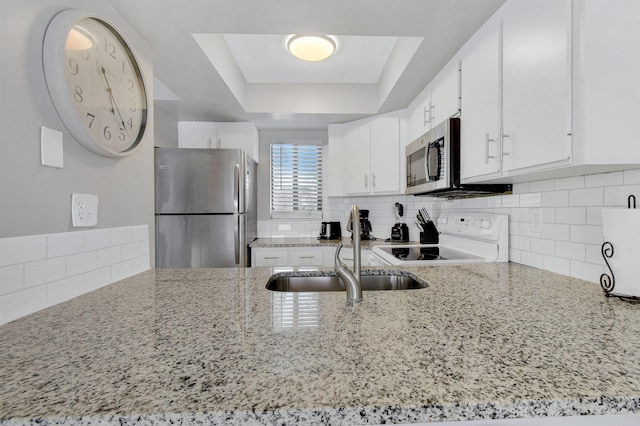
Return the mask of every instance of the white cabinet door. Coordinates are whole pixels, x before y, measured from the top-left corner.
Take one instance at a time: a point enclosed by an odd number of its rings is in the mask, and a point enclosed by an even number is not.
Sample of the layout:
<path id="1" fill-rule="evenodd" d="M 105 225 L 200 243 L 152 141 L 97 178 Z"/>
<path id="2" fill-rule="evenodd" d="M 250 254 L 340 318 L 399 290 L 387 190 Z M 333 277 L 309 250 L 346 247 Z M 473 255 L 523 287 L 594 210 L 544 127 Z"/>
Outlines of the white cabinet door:
<path id="1" fill-rule="evenodd" d="M 344 190 L 345 194 L 368 194 L 371 189 L 370 150 L 370 126 L 368 123 L 353 126 L 345 129 L 344 140 L 344 156 L 343 160 L 344 174 Z"/>
<path id="2" fill-rule="evenodd" d="M 232 122 L 228 123 L 217 123 L 216 126 L 218 130 L 218 148 L 245 149 L 246 153 L 257 162 L 259 158 L 259 139 L 257 129 L 253 123 L 239 123 Z"/>
<path id="3" fill-rule="evenodd" d="M 380 117 L 371 122 L 370 129 L 371 175 L 371 187 L 372 193 L 383 193 L 396 192 L 400 191 L 400 146 L 399 139 L 400 125 L 399 118 L 395 117 Z"/>
<path id="4" fill-rule="evenodd" d="M 407 140 L 405 141 L 405 145 L 417 139 L 430 129 L 431 123 L 430 115 L 431 95 L 431 87 L 427 86 L 408 107 L 406 125 Z"/>
<path id="5" fill-rule="evenodd" d="M 571 136 L 570 123 L 571 79 L 571 0 L 521 0 L 506 2 L 503 11 L 503 171 L 516 170 L 570 159 Z"/>
<path id="6" fill-rule="evenodd" d="M 461 177 L 463 181 L 482 176 L 499 174 L 501 170 L 500 145 L 500 130 L 501 120 L 500 97 L 501 90 L 500 71 L 500 43 L 501 21 L 498 17 L 494 17 L 483 26 L 469 41 L 462 50 L 462 84 L 461 133 Z"/>
<path id="7" fill-rule="evenodd" d="M 460 86 L 460 66 L 458 58 L 454 57 L 440 72 L 434 79 L 431 84 L 431 100 L 430 111 L 431 129 L 459 112 Z"/>

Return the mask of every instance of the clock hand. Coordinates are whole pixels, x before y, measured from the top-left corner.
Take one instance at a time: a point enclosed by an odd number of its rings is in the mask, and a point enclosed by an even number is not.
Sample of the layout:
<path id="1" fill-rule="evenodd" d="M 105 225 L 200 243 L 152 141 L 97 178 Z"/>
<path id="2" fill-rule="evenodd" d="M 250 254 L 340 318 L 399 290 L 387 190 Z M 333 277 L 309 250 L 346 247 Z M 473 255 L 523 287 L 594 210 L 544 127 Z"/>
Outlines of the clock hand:
<path id="1" fill-rule="evenodd" d="M 107 88 L 107 92 L 109 93 L 110 101 L 112 105 L 111 111 L 117 121 L 118 119 L 115 113 L 117 112 L 120 122 L 121 123 L 117 123 L 122 126 L 121 128 L 129 135 L 128 131 L 125 124 L 114 97 L 112 89 L 109 83 L 106 75 L 106 71 L 104 67 L 105 66 L 101 66 L 101 71 L 103 75 Z"/>

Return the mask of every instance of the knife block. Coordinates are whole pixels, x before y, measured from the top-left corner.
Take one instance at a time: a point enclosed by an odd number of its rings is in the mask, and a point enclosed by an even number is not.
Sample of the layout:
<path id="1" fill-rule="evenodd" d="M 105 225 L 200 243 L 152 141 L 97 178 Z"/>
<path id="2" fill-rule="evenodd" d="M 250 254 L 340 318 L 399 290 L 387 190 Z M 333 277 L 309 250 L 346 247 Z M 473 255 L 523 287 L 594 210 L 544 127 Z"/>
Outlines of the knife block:
<path id="1" fill-rule="evenodd" d="M 423 225 L 423 232 L 420 232 L 420 244 L 439 244 L 439 234 L 435 225 L 432 220 Z"/>

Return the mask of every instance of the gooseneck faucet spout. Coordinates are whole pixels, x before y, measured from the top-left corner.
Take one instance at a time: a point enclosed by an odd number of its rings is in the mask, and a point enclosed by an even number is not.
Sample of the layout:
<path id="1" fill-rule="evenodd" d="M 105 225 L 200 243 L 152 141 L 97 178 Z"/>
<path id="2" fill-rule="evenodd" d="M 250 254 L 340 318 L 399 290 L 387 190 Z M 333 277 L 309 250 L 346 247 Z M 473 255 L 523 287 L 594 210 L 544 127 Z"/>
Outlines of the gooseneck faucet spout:
<path id="1" fill-rule="evenodd" d="M 353 205 L 347 224 L 347 231 L 352 232 L 352 239 L 354 263 L 354 267 L 352 272 L 339 258 L 339 253 L 342 247 L 342 242 L 338 246 L 335 255 L 335 268 L 336 272 L 343 282 L 347 292 L 347 304 L 351 305 L 362 301 L 361 274 L 361 245 L 360 239 L 361 231 L 360 227 L 359 210 L 357 205 Z"/>

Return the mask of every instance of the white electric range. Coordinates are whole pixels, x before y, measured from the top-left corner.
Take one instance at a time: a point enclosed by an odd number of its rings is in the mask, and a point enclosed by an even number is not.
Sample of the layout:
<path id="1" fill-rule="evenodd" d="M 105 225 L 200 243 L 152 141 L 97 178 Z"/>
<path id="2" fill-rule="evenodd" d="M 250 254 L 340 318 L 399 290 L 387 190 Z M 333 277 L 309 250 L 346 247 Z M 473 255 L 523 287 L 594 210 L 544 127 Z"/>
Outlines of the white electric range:
<path id="1" fill-rule="evenodd" d="M 509 235 L 508 228 L 509 224 L 508 215 L 479 212 L 457 211 L 444 211 L 435 221 L 439 235 L 439 243 L 430 245 L 395 243 L 373 247 L 368 259 L 371 265 L 435 265 L 486 262 L 507 262 L 509 258 Z"/>

